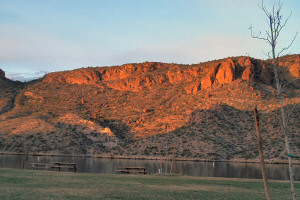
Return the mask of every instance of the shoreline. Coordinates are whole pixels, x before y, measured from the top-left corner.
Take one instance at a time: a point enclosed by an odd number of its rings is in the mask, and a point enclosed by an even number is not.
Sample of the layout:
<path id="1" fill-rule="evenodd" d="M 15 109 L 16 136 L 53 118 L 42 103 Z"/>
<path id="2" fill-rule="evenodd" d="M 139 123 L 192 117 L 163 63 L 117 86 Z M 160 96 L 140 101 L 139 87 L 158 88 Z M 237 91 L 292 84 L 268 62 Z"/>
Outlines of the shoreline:
<path id="1" fill-rule="evenodd" d="M 109 159 L 113 159 L 144 160 L 155 160 L 176 161 L 180 161 L 201 162 L 218 162 L 239 163 L 260 163 L 260 161 L 258 160 L 220 160 L 206 159 L 186 158 L 180 158 L 160 157 L 139 156 L 130 156 L 110 155 L 94 155 L 74 154 L 68 154 L 48 153 L 28 153 L 28 156 L 40 156 L 61 157 L 81 157 L 92 158 Z M 280 160 L 265 160 L 266 165 L 267 164 L 288 164 L 288 161 Z M 26 153 L 8 152 L 0 152 L 0 156 L 3 155 L 13 155 L 22 156 L 27 155 Z M 300 165 L 300 161 L 294 160 L 294 165 Z"/>

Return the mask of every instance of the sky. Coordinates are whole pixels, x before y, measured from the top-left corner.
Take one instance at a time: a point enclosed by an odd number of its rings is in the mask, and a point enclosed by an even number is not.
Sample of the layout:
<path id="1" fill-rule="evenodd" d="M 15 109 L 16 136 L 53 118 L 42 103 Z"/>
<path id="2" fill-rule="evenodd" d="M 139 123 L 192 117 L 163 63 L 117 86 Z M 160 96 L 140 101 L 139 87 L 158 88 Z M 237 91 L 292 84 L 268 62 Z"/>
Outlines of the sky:
<path id="1" fill-rule="evenodd" d="M 110 66 L 149 61 L 173 63 L 191 64 L 233 56 L 249 56 L 262 59 L 267 58 L 262 51 L 268 52 L 270 48 L 263 40 L 252 39 L 249 28 L 252 24 L 254 32 L 264 34 L 267 28 L 265 15 L 259 6 L 262 0 L 111 0 L 14 0 L 0 0 L 0 68 L 6 72 L 6 76 L 14 80 L 25 81 L 40 77 L 49 72 L 69 70 L 89 66 Z M 296 32 L 300 30 L 300 0 L 284 0 L 282 11 L 283 17 L 288 17 L 291 11 L 292 15 L 286 26 L 282 31 L 278 43 L 279 49 L 289 44 Z M 293 45 L 286 53 L 300 53 L 300 32 Z M 265 0 L 266 7 L 272 7 L 273 0 Z"/>

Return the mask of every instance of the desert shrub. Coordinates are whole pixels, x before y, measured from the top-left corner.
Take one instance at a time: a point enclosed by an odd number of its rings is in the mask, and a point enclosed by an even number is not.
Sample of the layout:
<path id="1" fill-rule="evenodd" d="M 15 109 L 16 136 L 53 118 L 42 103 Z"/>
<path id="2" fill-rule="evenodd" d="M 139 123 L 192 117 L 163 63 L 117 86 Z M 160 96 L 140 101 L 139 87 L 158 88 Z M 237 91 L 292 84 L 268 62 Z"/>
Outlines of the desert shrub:
<path id="1" fill-rule="evenodd" d="M 181 155 L 181 156 L 188 157 L 192 155 L 191 150 L 186 148 L 182 150 Z"/>

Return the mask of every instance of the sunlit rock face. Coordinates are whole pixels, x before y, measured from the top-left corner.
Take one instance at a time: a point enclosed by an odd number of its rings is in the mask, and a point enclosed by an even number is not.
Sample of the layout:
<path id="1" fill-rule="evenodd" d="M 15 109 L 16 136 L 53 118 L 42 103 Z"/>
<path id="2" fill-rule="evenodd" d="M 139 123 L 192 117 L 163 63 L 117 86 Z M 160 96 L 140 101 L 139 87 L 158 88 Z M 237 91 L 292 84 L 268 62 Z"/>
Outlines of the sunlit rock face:
<path id="1" fill-rule="evenodd" d="M 230 59 L 228 59 L 228 60 L 222 63 L 221 64 L 218 70 L 216 76 L 216 80 L 214 81 L 220 84 L 230 83 L 234 80 L 235 72 L 235 66 L 234 62 Z"/>
<path id="2" fill-rule="evenodd" d="M 248 82 L 253 81 L 261 81 L 266 84 L 271 84 L 273 80 L 273 74 L 272 67 L 268 64 L 262 61 L 253 62 L 255 59 L 247 57 L 241 57 L 238 59 L 226 59 L 209 63 L 192 65 L 183 65 L 162 63 L 150 62 L 135 64 L 126 64 L 121 66 L 107 67 L 83 68 L 75 70 L 69 71 L 49 73 L 43 78 L 43 82 L 53 82 L 70 84 L 89 85 L 95 85 L 101 88 L 110 88 L 122 91 L 132 91 L 137 92 L 146 89 L 152 89 L 158 87 L 162 87 L 167 84 L 178 85 L 183 85 L 188 94 L 195 94 L 200 90 L 207 89 L 214 85 L 219 84 L 217 85 L 229 84 L 238 79 L 243 80 Z M 293 62 L 286 65 L 282 62 L 280 62 L 280 66 L 282 69 L 286 69 L 282 76 L 284 80 L 290 81 L 294 78 L 299 78 L 299 63 Z M 1 74 L 3 78 L 5 73 L 2 70 Z"/>

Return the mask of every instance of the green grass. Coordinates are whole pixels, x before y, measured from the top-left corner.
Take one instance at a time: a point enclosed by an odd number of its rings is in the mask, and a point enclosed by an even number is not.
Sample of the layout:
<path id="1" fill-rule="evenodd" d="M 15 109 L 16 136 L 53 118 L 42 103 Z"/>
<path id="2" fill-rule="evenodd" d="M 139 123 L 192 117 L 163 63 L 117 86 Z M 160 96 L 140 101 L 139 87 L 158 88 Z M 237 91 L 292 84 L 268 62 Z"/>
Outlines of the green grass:
<path id="1" fill-rule="evenodd" d="M 87 199 L 152 199 L 230 199 L 234 200 L 239 199 L 265 199 L 263 182 L 261 180 L 249 179 L 210 178 L 181 176 L 133 175 L 99 174 L 90 174 L 46 171 L 37 171 L 14 169 L 0 169 L 0 199 L 58 199 L 78 199 L 82 200 Z M 290 185 L 288 181 L 270 181 L 270 187 L 271 199 L 291 199 Z M 300 184 L 298 181 L 296 187 L 299 188 Z"/>

